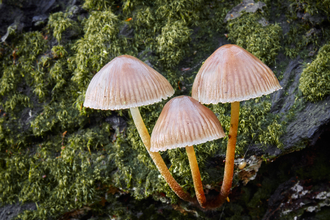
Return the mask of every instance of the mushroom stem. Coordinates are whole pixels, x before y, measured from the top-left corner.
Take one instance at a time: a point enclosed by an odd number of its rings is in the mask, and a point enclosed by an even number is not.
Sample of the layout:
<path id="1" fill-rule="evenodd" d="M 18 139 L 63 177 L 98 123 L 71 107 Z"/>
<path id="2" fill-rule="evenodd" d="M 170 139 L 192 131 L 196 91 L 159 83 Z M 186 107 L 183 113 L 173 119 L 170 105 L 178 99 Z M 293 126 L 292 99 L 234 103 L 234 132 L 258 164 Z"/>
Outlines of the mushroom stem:
<path id="1" fill-rule="evenodd" d="M 202 183 L 199 169 L 196 157 L 193 146 L 188 146 L 187 145 L 186 150 L 188 157 L 192 175 L 195 191 L 197 199 L 203 209 L 206 203 L 206 199 L 204 194 L 203 187 Z"/>
<path id="2" fill-rule="evenodd" d="M 227 146 L 225 165 L 225 169 L 224 174 L 223 181 L 220 194 L 218 196 L 215 200 L 208 201 L 206 205 L 206 208 L 210 209 L 220 207 L 226 200 L 230 192 L 232 185 L 233 176 L 234 168 L 235 150 L 237 137 L 237 133 L 239 120 L 239 115 L 240 103 L 238 102 L 234 102 L 232 103 L 231 104 L 231 118 L 229 134 L 228 136 L 229 138 Z"/>
<path id="3" fill-rule="evenodd" d="M 225 198 L 227 198 L 229 194 L 232 184 L 234 167 L 235 151 L 236 144 L 237 138 L 237 134 L 239 119 L 239 115 L 240 103 L 238 102 L 234 102 L 232 103 L 231 104 L 231 120 L 229 134 L 229 138 L 227 148 L 225 166 L 224 177 L 221 189 L 221 195 Z"/>
<path id="4" fill-rule="evenodd" d="M 140 136 L 148 152 L 156 166 L 159 171 L 173 191 L 177 194 L 177 196 L 186 201 L 190 201 L 193 202 L 194 200 L 190 196 L 188 193 L 184 192 L 182 188 L 173 177 L 169 171 L 164 161 L 161 156 L 158 152 L 151 152 L 150 149 L 151 146 L 150 141 L 150 136 L 141 116 L 138 108 L 137 107 L 135 108 L 130 108 L 130 111 L 134 122 Z"/>

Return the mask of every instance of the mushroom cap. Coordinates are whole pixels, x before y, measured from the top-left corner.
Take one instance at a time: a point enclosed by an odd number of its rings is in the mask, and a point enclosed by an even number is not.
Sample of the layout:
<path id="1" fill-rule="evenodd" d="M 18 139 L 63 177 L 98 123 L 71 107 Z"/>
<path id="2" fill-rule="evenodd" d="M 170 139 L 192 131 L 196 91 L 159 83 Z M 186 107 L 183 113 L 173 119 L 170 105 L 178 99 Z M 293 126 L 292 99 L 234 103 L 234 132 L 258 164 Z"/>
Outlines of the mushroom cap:
<path id="1" fill-rule="evenodd" d="M 151 139 L 151 146 L 150 151 L 154 152 L 195 145 L 224 137 L 225 134 L 217 117 L 212 111 L 191 97 L 185 96 L 180 96 L 170 100 L 164 107 L 160 115 L 152 132 Z"/>
<path id="2" fill-rule="evenodd" d="M 86 92 L 84 106 L 95 109 L 109 110 L 128 109 L 126 108 L 138 107 L 155 103 L 174 95 L 174 90 L 166 78 L 143 62 L 133 56 L 127 55 L 123 55 L 115 58 L 103 67 L 92 79 L 88 87 Z"/>
<path id="3" fill-rule="evenodd" d="M 227 44 L 217 49 L 204 63 L 197 74 L 192 89 L 192 97 L 204 104 L 216 103 L 238 102 L 258 97 L 269 94 L 282 88 L 279 83 L 272 70 L 263 63 L 256 57 L 244 49 L 236 45 Z"/>

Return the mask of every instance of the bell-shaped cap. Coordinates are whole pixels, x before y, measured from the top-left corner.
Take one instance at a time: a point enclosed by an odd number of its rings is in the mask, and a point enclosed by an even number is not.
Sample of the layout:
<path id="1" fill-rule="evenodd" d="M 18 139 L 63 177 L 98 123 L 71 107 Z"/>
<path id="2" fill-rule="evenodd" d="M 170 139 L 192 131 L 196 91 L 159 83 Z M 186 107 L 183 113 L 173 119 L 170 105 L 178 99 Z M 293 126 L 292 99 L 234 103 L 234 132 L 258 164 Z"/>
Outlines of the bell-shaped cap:
<path id="1" fill-rule="evenodd" d="M 266 95 L 282 88 L 279 83 L 272 70 L 263 63 L 256 57 L 244 49 L 236 45 L 227 44 L 217 49 L 204 63 L 197 74 L 192 89 L 192 97 L 202 103 L 207 104 L 211 103 L 216 104 L 220 102 L 225 103 L 238 102 Z"/>
<path id="2" fill-rule="evenodd" d="M 86 92 L 84 106 L 95 109 L 110 110 L 126 109 L 128 108 L 144 106 L 159 102 L 163 99 L 166 99 L 174 94 L 174 90 L 166 78 L 143 62 L 136 58 L 128 55 L 123 55 L 115 58 L 103 67 L 92 79 Z"/>
<path id="3" fill-rule="evenodd" d="M 164 107 L 160 115 L 152 132 L 151 139 L 151 146 L 150 151 L 155 152 L 171 149 L 195 145 L 203 143 L 224 137 L 225 135 L 220 123 L 215 114 L 209 109 L 192 98 L 187 96 L 180 96 L 170 100 Z"/>

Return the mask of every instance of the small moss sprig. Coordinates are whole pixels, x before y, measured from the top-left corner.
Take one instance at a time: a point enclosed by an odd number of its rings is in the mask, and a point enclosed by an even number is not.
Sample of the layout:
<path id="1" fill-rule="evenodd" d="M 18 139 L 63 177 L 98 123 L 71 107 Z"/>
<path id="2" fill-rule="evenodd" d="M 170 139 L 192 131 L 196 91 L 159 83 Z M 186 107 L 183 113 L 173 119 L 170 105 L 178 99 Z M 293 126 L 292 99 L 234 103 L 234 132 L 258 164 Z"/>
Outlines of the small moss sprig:
<path id="1" fill-rule="evenodd" d="M 79 31 L 79 27 L 80 27 L 77 22 L 73 20 L 68 17 L 69 14 L 68 13 L 58 12 L 50 15 L 48 23 L 48 27 L 52 30 L 53 30 L 53 35 L 54 37 L 60 45 L 62 38 L 62 34 L 67 30 L 71 28 L 72 29 L 76 29 L 74 30 Z"/>
<path id="2" fill-rule="evenodd" d="M 109 0 L 97 0 L 99 1 L 91 0 L 86 0 L 83 5 L 82 7 L 87 10 L 96 10 L 101 11 L 109 9 L 110 7 L 114 5 L 113 1 Z"/>

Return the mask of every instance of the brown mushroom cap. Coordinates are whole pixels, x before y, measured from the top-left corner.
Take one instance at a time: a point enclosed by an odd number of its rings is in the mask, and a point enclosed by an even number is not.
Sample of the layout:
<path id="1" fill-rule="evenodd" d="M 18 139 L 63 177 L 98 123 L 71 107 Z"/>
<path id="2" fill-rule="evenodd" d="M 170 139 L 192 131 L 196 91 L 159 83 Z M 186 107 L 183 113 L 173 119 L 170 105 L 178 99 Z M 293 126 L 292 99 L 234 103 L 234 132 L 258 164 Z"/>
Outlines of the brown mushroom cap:
<path id="1" fill-rule="evenodd" d="M 164 107 L 156 123 L 151 136 L 151 146 L 150 151 L 155 152 L 170 149 L 195 145 L 224 137 L 225 135 L 220 123 L 215 114 L 209 109 L 192 98 L 187 96 L 180 96 L 170 100 Z"/>
<path id="2" fill-rule="evenodd" d="M 217 49 L 204 63 L 196 76 L 192 90 L 192 97 L 204 104 L 217 103 L 237 102 L 266 95 L 282 88 L 279 83 L 272 70 L 263 63 L 256 57 L 244 49 L 236 45 L 227 44 Z"/>
<path id="3" fill-rule="evenodd" d="M 143 62 L 133 56 L 123 55 L 115 58 L 102 68 L 92 79 L 86 92 L 84 106 L 95 109 L 109 110 L 128 109 L 126 108 L 138 107 L 155 103 L 174 95 L 174 90 L 168 81 L 163 76 Z"/>

